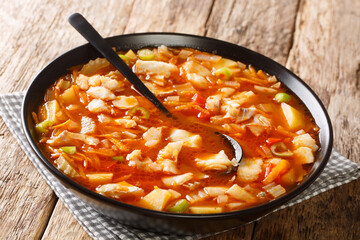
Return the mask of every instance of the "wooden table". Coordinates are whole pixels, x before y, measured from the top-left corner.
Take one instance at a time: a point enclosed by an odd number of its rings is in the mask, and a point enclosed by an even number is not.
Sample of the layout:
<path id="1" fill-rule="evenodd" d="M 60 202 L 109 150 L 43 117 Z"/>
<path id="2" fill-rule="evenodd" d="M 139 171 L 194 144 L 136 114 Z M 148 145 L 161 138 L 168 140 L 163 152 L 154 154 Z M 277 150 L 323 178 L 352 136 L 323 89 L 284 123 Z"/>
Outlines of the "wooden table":
<path id="1" fill-rule="evenodd" d="M 0 27 L 1 31 L 0 46 L 0 93 L 24 91 L 35 76 L 49 61 L 85 41 L 67 22 L 67 17 L 74 12 L 81 12 L 105 37 L 126 33 L 160 31 L 196 34 L 225 40 L 257 51 L 279 62 L 300 76 L 320 97 L 329 112 L 333 125 L 335 138 L 334 147 L 351 160 L 360 164 L 360 0 L 354 0 L 284 0 L 278 1 L 248 0 L 193 0 L 175 1 L 166 0 L 156 1 L 136 0 L 132 1 L 48 0 L 5 0 L 0 6 Z M 0 239 L 90 239 L 86 233 L 50 189 L 23 152 L 2 121 L 0 121 Z M 350 183 L 327 192 L 295 206 L 270 215 L 256 222 L 207 239 L 360 239 L 360 179 Z"/>

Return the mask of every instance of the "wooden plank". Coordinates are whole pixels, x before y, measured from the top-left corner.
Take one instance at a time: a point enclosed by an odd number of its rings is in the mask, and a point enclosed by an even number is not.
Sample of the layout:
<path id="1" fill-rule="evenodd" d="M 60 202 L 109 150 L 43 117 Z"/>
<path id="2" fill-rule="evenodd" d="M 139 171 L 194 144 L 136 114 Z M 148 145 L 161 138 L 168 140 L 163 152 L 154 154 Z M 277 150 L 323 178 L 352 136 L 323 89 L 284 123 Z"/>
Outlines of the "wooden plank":
<path id="1" fill-rule="evenodd" d="M 312 87 L 322 100 L 327 108 L 332 121 L 335 135 L 334 142 L 335 148 L 354 162 L 360 163 L 360 127 L 360 91 L 360 74 L 360 45 L 358 40 L 360 36 L 360 2 L 334 0 L 330 1 L 323 0 L 318 2 L 308 1 L 302 1 L 299 10 L 293 46 L 286 66 L 296 73 Z M 351 183 L 329 191 L 287 210 L 283 210 L 258 222 L 255 233 L 254 239 L 262 239 L 264 235 L 271 239 L 360 239 L 360 195 L 359 191 L 360 185 L 360 179 Z"/>
<path id="2" fill-rule="evenodd" d="M 211 9 L 212 4 L 212 0 L 196 0 L 198 1 L 186 0 L 181 1 L 163 0 L 159 1 L 137 0 L 134 5 L 132 12 L 124 33 L 155 32 L 175 32 L 202 35 L 205 33 L 205 27 L 206 21 Z"/>
<path id="3" fill-rule="evenodd" d="M 86 43 L 82 36 L 75 31 L 67 21 L 68 16 L 72 13 L 79 12 L 85 16 L 104 37 L 111 35 L 116 35 L 122 33 L 127 23 L 128 16 L 132 10 L 133 1 L 118 1 L 114 0 L 110 1 L 90 1 L 82 0 L 74 2 L 57 0 L 57 1 L 25 0 L 18 4 L 14 3 L 4 4 L 0 7 L 0 12 L 5 14 L 0 22 L 0 28 L 4 34 L 0 39 L 0 50 L 2 54 L 0 61 L 0 92 L 5 92 L 24 91 L 32 80 L 40 70 L 54 58 L 76 46 Z M 100 8 L 105 11 L 99 11 Z"/>
<path id="4" fill-rule="evenodd" d="M 91 239 L 89 235 L 88 235 L 77 221 L 68 210 L 63 203 L 59 200 L 53 212 L 48 225 L 42 237 L 43 240 L 64 239 L 83 239 L 81 240 Z"/>
<path id="5" fill-rule="evenodd" d="M 244 225 L 232 230 L 222 233 L 212 236 L 205 238 L 202 239 L 204 240 L 248 240 L 252 239 L 252 236 L 254 227 L 254 223 L 249 223 L 251 224 Z"/>
<path id="6" fill-rule="evenodd" d="M 228 41 L 251 49 L 267 56 L 284 65 L 290 48 L 297 9 L 298 1 L 289 1 L 285 0 L 277 1 L 266 1 L 258 0 L 248 1 L 244 0 L 238 1 L 233 0 L 229 1 L 215 1 L 213 10 L 207 25 L 207 36 Z"/>
<path id="7" fill-rule="evenodd" d="M 0 130 L 0 164 L 1 168 L 0 175 L 0 222 L 2 223 L 0 229 L 0 239 L 19 239 L 24 238 L 31 239 L 35 239 L 40 237 L 47 222 L 51 211 L 55 204 L 55 200 L 53 192 L 41 178 L 37 171 L 32 164 L 27 158 L 1 119 Z"/>

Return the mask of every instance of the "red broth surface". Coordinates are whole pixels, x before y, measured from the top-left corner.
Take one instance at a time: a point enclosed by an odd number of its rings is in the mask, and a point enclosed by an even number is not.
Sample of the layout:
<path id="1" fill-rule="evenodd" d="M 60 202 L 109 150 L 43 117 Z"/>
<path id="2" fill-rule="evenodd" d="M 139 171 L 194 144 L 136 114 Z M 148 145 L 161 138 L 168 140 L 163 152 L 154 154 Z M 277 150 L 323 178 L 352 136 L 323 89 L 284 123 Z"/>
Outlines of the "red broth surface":
<path id="1" fill-rule="evenodd" d="M 84 65 L 73 67 L 68 74 L 58 79 L 47 91 L 37 113 L 33 113 L 39 142 L 46 151 L 53 164 L 66 175 L 86 187 L 98 193 L 123 202 L 159 211 L 200 214 L 219 213 L 252 207 L 281 196 L 301 181 L 314 161 L 314 155 L 318 148 L 318 128 L 304 105 L 273 76 L 245 64 L 193 49 L 171 49 L 161 45 L 159 48 L 122 52 L 118 54 L 178 120 L 167 118 L 146 99 L 137 93 L 130 84 L 107 60 L 99 58 Z M 241 164 L 237 163 L 229 147 L 214 131 L 225 133 L 239 142 L 245 152 Z"/>

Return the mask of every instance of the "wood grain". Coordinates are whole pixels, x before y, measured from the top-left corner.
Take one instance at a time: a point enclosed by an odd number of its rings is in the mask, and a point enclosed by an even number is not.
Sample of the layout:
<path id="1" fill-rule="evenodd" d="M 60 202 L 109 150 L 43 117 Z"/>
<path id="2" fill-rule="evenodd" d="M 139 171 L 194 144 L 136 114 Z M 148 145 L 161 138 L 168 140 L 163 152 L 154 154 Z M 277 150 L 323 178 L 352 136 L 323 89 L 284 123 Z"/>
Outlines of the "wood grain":
<path id="1" fill-rule="evenodd" d="M 359 151 L 360 143 L 360 104 L 359 80 L 360 48 L 359 42 L 360 36 L 360 3 L 339 1 L 325 1 L 301 1 L 295 30 L 294 43 L 291 49 L 287 66 L 311 86 L 320 97 L 327 108 L 332 121 L 335 135 L 334 140 L 334 147 L 353 161 L 360 163 Z M 256 227 L 254 239 L 263 239 L 264 235 L 271 239 L 360 239 L 360 191 L 360 179 L 327 192 L 289 209 L 281 211 L 259 221 Z"/>
<path id="2" fill-rule="evenodd" d="M 1 119 L 0 132 L 0 153 L 1 151 L 0 164 L 1 168 L 0 175 L 0 220 L 1 224 L 0 231 L 0 239 L 19 239 L 24 238 L 31 239 L 35 239 L 41 236 L 43 232 L 55 203 L 54 195 L 52 191 L 38 173 L 19 146 Z"/>
<path id="3" fill-rule="evenodd" d="M 251 49 L 267 56 L 284 65 L 290 49 L 297 10 L 298 2 L 285 0 L 275 1 L 263 1 L 259 0 L 249 1 L 237 1 L 233 0 L 229 1 L 220 1 L 215 1 L 212 13 L 207 24 L 207 36 L 228 41 Z"/>
<path id="4" fill-rule="evenodd" d="M 74 12 L 81 12 L 104 37 L 126 33 L 158 31 L 178 32 L 209 36 L 242 45 L 272 58 L 292 70 L 308 83 L 322 99 L 332 120 L 335 134 L 335 146 L 340 152 L 354 161 L 360 163 L 360 59 L 360 1 L 322 0 L 318 1 L 300 0 L 287 1 L 233 0 L 226 1 L 218 0 L 179 1 L 173 0 L 120 0 L 99 1 L 91 0 L 6 0 L 0 7 L 0 27 L 1 31 L 0 46 L 0 92 L 24 91 L 35 76 L 49 61 L 85 41 L 67 22 L 67 17 Z M 0 239 L 90 239 L 90 238 L 42 179 L 20 148 L 0 119 L 0 220 L 4 223 L 0 229 Z M 295 206 L 270 215 L 253 224 L 247 225 L 206 239 L 210 240 L 223 239 L 360 239 L 360 179 L 349 184 L 334 189 Z"/>
<path id="5" fill-rule="evenodd" d="M 87 233 L 83 230 L 81 226 L 77 221 L 70 213 L 62 202 L 59 200 L 56 205 L 51 216 L 47 227 L 42 237 L 42 240 L 65 239 L 73 239 L 80 240 L 91 239 Z"/>

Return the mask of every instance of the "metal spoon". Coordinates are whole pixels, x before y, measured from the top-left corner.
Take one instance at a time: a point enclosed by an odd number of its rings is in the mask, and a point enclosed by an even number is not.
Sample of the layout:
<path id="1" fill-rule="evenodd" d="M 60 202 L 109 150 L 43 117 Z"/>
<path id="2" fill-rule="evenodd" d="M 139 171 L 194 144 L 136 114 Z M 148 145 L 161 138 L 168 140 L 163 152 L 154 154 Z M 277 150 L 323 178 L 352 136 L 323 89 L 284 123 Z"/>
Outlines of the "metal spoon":
<path id="1" fill-rule="evenodd" d="M 75 14 L 70 15 L 68 19 L 69 23 L 92 45 L 118 70 L 129 80 L 136 89 L 140 93 L 149 100 L 160 110 L 168 117 L 174 118 L 173 116 L 166 108 L 132 71 L 120 58 L 117 54 L 111 47 L 82 15 L 78 13 L 73 13 Z M 240 163 L 243 155 L 242 149 L 238 142 L 229 136 L 218 132 L 216 133 L 221 135 L 232 147 L 234 151 L 236 160 Z"/>

